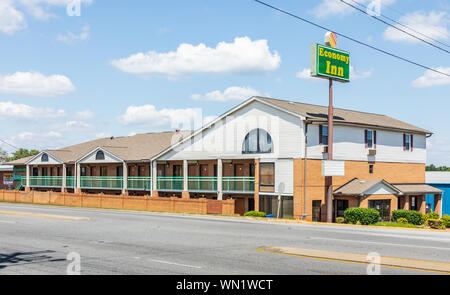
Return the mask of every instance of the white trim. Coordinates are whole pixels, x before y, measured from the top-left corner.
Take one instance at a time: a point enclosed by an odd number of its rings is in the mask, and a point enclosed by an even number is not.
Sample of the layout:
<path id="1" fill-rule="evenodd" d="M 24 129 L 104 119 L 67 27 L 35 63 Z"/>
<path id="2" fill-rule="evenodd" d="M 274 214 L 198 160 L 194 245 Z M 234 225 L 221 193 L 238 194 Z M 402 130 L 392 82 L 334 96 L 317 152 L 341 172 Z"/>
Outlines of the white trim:
<path id="1" fill-rule="evenodd" d="M 26 162 L 25 161 L 25 165 L 29 165 L 29 163 L 35 160 L 44 154 L 46 154 L 54 160 L 59 164 L 63 164 L 64 162 L 59 159 L 50 153 L 51 152 L 45 151 L 43 151 L 38 154 L 34 156 Z M 50 165 L 52 164 L 47 164 Z M 43 163 L 42 165 L 44 165 Z"/>
<path id="2" fill-rule="evenodd" d="M 211 127 L 218 122 L 233 113 L 249 104 L 256 101 L 278 110 L 284 112 L 293 116 L 302 119 L 300 120 L 305 120 L 306 118 L 296 113 L 290 111 L 286 109 L 267 102 L 256 96 L 253 96 L 220 116 L 211 122 L 205 125 L 201 128 L 194 132 L 190 135 L 177 143 L 170 146 L 150 159 L 151 161 L 155 161 L 160 157 L 172 150 L 176 147 L 183 144 L 192 138 L 203 132 L 205 130 Z"/>
<path id="3" fill-rule="evenodd" d="M 100 146 L 89 152 L 77 160 L 75 161 L 75 165 L 79 163 L 84 160 L 84 159 L 97 152 L 101 150 L 102 151 L 106 154 L 112 158 L 114 158 L 118 161 L 116 162 L 125 162 L 125 160 L 124 160 L 110 152 L 104 148 Z M 91 163 L 95 163 L 97 162 L 93 162 Z"/>

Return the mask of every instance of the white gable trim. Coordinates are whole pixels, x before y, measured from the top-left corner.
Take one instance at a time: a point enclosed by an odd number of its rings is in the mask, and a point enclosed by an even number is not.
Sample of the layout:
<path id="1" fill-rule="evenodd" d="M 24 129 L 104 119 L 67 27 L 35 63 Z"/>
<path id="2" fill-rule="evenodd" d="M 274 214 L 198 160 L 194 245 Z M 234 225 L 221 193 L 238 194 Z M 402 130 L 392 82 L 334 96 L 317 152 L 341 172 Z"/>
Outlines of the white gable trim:
<path id="1" fill-rule="evenodd" d="M 98 147 L 96 148 L 82 157 L 76 161 L 75 160 L 75 164 L 81 163 L 82 162 L 87 158 L 95 154 L 99 151 L 100 151 L 104 152 L 105 156 L 107 156 L 111 158 L 116 162 L 124 162 L 124 160 L 119 157 L 108 151 L 102 147 Z M 103 162 L 103 160 L 99 160 L 101 161 L 93 162 L 88 162 L 91 163 L 110 163 L 108 162 Z"/>
<path id="2" fill-rule="evenodd" d="M 29 165 L 33 165 L 33 163 L 32 162 L 40 158 L 43 154 L 47 154 L 49 158 L 50 160 L 50 158 L 57 162 L 57 164 L 63 164 L 63 161 L 60 160 L 47 151 L 43 151 L 33 157 L 24 164 Z M 36 163 L 37 165 L 39 164 L 43 165 L 47 164 L 47 162 L 42 163 L 41 161 L 40 163 Z M 48 166 L 49 165 L 53 164 L 52 163 L 48 163 Z"/>
<path id="3" fill-rule="evenodd" d="M 181 145 L 201 133 L 205 130 L 212 127 L 215 124 L 240 109 L 241 109 L 251 103 L 256 101 L 263 104 L 268 106 L 286 113 L 293 116 L 302 119 L 300 120 L 305 120 L 306 118 L 298 114 L 283 108 L 267 102 L 263 100 L 255 96 L 248 99 L 220 116 L 211 122 L 207 124 L 187 137 L 177 143 L 172 145 L 158 154 L 151 158 L 151 162 L 157 159 L 172 150 L 176 147 Z"/>

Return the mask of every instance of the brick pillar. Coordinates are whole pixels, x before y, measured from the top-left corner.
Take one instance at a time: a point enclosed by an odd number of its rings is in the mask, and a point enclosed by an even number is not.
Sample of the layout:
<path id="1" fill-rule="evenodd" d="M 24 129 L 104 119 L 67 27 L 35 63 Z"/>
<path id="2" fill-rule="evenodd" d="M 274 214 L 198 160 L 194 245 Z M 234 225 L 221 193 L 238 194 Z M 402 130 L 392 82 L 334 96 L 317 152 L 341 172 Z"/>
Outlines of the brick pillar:
<path id="1" fill-rule="evenodd" d="M 419 199 L 418 198 L 418 203 L 421 205 L 419 207 L 419 211 L 423 214 L 427 213 L 426 212 L 426 196 L 424 195 L 419 197 L 420 199 Z M 419 201 L 420 200 L 420 202 L 421 203 L 419 203 Z"/>
<path id="2" fill-rule="evenodd" d="M 255 180 L 254 187 L 255 185 L 254 197 L 254 201 L 255 211 L 259 211 L 260 210 L 259 201 L 259 179 L 260 165 L 260 161 L 259 159 L 255 159 Z"/>
<path id="3" fill-rule="evenodd" d="M 440 195 L 434 195 L 434 208 L 433 212 L 439 213 L 440 217 L 442 217 L 442 196 Z"/>
<path id="4" fill-rule="evenodd" d="M 410 210 L 410 196 L 404 196 L 403 209 L 406 210 Z"/>

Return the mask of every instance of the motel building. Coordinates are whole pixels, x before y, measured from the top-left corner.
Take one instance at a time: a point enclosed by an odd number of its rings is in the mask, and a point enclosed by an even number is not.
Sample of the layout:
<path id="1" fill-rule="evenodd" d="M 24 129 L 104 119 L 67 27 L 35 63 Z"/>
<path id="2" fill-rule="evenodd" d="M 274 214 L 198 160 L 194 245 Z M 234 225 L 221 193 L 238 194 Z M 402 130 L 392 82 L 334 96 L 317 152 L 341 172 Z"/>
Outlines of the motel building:
<path id="1" fill-rule="evenodd" d="M 35 156 L 10 162 L 22 177 L 17 189 L 45 191 L 49 190 L 90 193 L 119 194 L 138 196 L 149 195 L 156 197 L 205 198 L 222 200 L 235 199 L 235 213 L 242 214 L 251 210 L 262 211 L 271 214 L 317 221 L 327 221 L 327 206 L 332 206 L 332 219 L 342 216 L 345 209 L 352 207 L 375 208 L 380 211 L 382 219 L 389 220 L 393 210 L 400 209 L 426 211 L 426 195 L 434 197 L 433 211 L 442 212 L 442 191 L 425 183 L 426 139 L 432 132 L 384 115 L 334 108 L 334 160 L 343 162 L 345 176 L 334 176 L 331 183 L 327 183 L 322 171 L 323 160 L 327 159 L 328 144 L 327 107 L 262 97 L 252 97 L 198 130 L 140 134 L 136 136 L 99 139 L 57 150 L 46 150 Z M 332 185 L 333 196 L 331 203 L 327 204 L 327 188 Z"/>

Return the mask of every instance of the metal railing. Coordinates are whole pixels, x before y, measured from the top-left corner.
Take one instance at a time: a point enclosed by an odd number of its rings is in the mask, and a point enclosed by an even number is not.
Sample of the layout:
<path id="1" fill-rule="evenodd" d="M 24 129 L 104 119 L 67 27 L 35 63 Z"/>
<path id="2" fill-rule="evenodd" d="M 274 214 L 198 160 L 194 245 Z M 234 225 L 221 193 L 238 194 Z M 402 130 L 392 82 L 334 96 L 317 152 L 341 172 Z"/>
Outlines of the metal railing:
<path id="1" fill-rule="evenodd" d="M 98 176 L 81 176 L 80 179 L 80 187 L 86 189 L 122 189 L 123 187 L 123 177 L 119 176 L 120 177 Z"/>
<path id="2" fill-rule="evenodd" d="M 157 177 L 157 190 L 176 191 L 182 191 L 183 189 L 183 177 Z"/>
<path id="3" fill-rule="evenodd" d="M 212 192 L 217 191 L 217 177 L 188 177 L 188 187 L 189 191 L 199 191 L 203 192 L 214 191 Z"/>
<path id="4" fill-rule="evenodd" d="M 151 177 L 128 177 L 127 180 L 127 186 L 128 190 L 143 190 L 150 191 L 151 189 Z"/>
<path id="5" fill-rule="evenodd" d="M 30 176 L 29 180 L 30 182 L 30 187 L 61 187 L 62 185 L 62 177 L 58 176 Z"/>
<path id="6" fill-rule="evenodd" d="M 246 192 L 244 193 L 254 192 L 255 188 L 255 178 L 253 177 L 223 177 L 222 181 L 223 185 L 223 192 Z"/>

